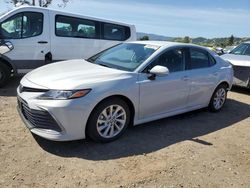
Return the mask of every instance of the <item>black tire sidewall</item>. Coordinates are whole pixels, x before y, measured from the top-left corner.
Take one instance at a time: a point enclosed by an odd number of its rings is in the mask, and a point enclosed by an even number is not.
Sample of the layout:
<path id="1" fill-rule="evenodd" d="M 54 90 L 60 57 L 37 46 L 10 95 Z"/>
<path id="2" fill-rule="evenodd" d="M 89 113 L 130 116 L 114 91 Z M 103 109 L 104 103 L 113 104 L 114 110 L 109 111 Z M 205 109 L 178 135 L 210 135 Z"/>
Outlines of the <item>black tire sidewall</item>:
<path id="1" fill-rule="evenodd" d="M 2 87 L 6 85 L 8 80 L 9 80 L 11 73 L 9 67 L 4 64 L 0 62 L 0 71 L 2 74 L 2 78 L 0 78 L 0 87 Z"/>
<path id="2" fill-rule="evenodd" d="M 88 120 L 86 131 L 88 137 L 89 137 L 93 140 L 98 142 L 102 142 L 105 143 L 113 141 L 120 137 L 125 131 L 129 124 L 131 115 L 129 107 L 126 102 L 117 97 L 113 97 L 103 101 L 96 106 L 92 112 Z M 111 105 L 119 105 L 123 107 L 126 113 L 126 121 L 125 125 L 120 133 L 115 136 L 111 138 L 105 138 L 99 135 L 98 131 L 97 130 L 97 125 L 96 127 L 97 120 L 100 114 L 106 107 L 110 106 Z"/>

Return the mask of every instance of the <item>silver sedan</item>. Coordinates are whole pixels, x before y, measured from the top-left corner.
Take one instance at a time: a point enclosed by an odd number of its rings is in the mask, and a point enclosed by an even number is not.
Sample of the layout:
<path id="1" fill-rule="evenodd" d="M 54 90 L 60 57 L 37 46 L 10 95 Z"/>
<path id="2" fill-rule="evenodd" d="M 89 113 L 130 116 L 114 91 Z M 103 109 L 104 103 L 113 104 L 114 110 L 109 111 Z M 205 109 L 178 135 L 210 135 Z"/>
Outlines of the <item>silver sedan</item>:
<path id="1" fill-rule="evenodd" d="M 37 69 L 24 76 L 17 90 L 20 115 L 31 132 L 45 138 L 58 141 L 84 139 L 87 135 L 95 141 L 108 142 L 115 140 L 122 135 L 129 124 L 136 125 L 206 107 L 215 112 L 222 108 L 226 100 L 227 92 L 232 87 L 233 75 L 232 66 L 213 52 L 205 48 L 194 45 L 168 42 L 138 41 L 136 42 L 123 43 L 100 53 L 86 60 L 72 60 L 51 64 Z"/>

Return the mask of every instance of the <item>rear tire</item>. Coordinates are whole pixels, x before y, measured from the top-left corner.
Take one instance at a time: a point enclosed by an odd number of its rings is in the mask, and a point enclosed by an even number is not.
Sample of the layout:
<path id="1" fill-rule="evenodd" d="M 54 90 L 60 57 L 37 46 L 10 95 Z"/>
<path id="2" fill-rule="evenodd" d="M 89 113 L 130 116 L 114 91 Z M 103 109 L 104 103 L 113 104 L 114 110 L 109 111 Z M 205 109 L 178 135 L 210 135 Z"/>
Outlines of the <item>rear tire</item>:
<path id="1" fill-rule="evenodd" d="M 128 126 L 129 124 L 131 115 L 129 107 L 126 102 L 125 102 L 119 98 L 115 97 L 114 98 L 110 98 L 102 102 L 96 106 L 90 116 L 88 121 L 86 133 L 92 140 L 105 143 L 113 141 L 120 137 L 124 132 Z"/>
<path id="2" fill-rule="evenodd" d="M 0 88 L 6 85 L 8 81 L 9 80 L 11 75 L 11 71 L 9 67 L 6 65 L 0 62 Z"/>
<path id="3" fill-rule="evenodd" d="M 209 105 L 209 110 L 212 112 L 217 112 L 221 110 L 225 103 L 227 98 L 227 88 L 226 84 L 222 84 L 218 86 L 215 90 L 211 98 Z"/>

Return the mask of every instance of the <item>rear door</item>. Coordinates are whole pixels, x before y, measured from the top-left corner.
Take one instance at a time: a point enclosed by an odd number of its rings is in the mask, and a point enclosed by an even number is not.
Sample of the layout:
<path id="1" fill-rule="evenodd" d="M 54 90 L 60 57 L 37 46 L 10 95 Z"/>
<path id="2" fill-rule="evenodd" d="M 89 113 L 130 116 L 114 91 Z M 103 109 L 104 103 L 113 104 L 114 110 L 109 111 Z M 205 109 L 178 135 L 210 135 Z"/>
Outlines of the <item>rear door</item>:
<path id="1" fill-rule="evenodd" d="M 219 74 L 215 59 L 205 50 L 198 48 L 194 47 L 190 47 L 192 48 L 189 48 L 188 63 L 189 82 L 191 89 L 190 87 L 190 92 L 188 100 L 188 107 L 203 106 L 208 104 L 213 92 L 215 85 L 217 82 Z"/>
<path id="2" fill-rule="evenodd" d="M 13 15 L 8 18 L 1 23 L 1 28 L 2 36 L 6 41 L 10 41 L 13 45 L 14 49 L 5 55 L 15 64 L 15 65 L 18 70 L 18 73 L 25 73 L 32 69 L 33 69 L 46 64 L 45 59 L 46 55 L 50 52 L 50 40 L 49 17 L 48 10 L 40 9 L 42 10 L 20 12 Z"/>

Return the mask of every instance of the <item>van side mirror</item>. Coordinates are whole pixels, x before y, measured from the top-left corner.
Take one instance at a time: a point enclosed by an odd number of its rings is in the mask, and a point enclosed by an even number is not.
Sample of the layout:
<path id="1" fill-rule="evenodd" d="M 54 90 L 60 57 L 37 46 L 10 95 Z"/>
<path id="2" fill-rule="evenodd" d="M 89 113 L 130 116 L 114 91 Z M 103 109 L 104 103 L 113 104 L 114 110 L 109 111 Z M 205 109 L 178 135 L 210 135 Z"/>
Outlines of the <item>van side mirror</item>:
<path id="1" fill-rule="evenodd" d="M 0 54 L 4 54 L 14 49 L 14 47 L 12 43 L 8 41 L 4 42 L 1 41 L 0 50 Z"/>

